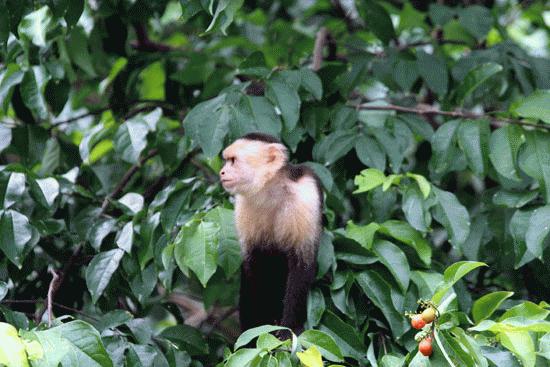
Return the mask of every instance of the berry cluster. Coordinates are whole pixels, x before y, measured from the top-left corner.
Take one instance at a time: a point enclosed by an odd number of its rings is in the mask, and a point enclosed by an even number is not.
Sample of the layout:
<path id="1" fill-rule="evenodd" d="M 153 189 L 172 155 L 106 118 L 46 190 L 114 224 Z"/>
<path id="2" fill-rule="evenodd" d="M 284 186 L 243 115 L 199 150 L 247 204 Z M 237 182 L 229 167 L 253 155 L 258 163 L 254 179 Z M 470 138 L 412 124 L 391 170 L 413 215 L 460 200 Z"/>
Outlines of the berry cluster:
<path id="1" fill-rule="evenodd" d="M 435 305 L 429 301 L 419 300 L 420 305 L 417 313 L 407 313 L 411 320 L 411 326 L 415 329 L 423 331 L 418 333 L 416 339 L 419 343 L 419 351 L 425 356 L 430 356 L 432 353 L 432 338 L 435 326 L 439 313 Z M 427 324 L 429 326 L 425 328 Z"/>

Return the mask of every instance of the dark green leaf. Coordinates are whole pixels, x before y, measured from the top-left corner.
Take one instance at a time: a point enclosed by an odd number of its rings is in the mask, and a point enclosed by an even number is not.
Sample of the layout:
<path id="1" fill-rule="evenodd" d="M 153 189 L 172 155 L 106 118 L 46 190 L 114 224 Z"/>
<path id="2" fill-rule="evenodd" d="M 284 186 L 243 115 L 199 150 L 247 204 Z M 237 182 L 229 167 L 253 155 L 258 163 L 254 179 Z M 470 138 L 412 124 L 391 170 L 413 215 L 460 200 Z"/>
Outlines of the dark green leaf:
<path id="1" fill-rule="evenodd" d="M 22 256 L 25 250 L 25 246 L 32 236 L 31 227 L 26 216 L 14 210 L 4 210 L 0 219 L 0 250 L 2 250 L 8 259 L 17 266 L 20 267 L 23 261 Z"/>
<path id="2" fill-rule="evenodd" d="M 92 302 L 96 302 L 106 289 L 115 271 L 118 269 L 120 261 L 124 255 L 124 251 L 120 249 L 115 249 L 97 254 L 91 261 L 86 270 L 86 281 L 88 289 L 92 296 Z"/>
<path id="3" fill-rule="evenodd" d="M 277 80 L 272 80 L 267 82 L 266 96 L 276 107 L 281 115 L 284 122 L 285 128 L 287 131 L 291 131 L 295 128 L 299 118 L 301 101 L 296 90 L 287 85 Z"/>
<path id="4" fill-rule="evenodd" d="M 363 3 L 365 12 L 364 16 L 367 26 L 384 44 L 388 44 L 391 40 L 396 38 L 395 30 L 394 30 L 392 22 L 389 15 L 383 7 L 373 0 L 368 0 Z"/>
<path id="5" fill-rule="evenodd" d="M 200 222 L 200 224 L 191 226 L 182 227 L 175 241 L 176 245 L 175 252 L 176 261 L 182 270 L 185 267 L 191 269 L 195 274 L 203 286 L 206 287 L 208 281 L 216 271 L 218 251 L 217 234 L 220 228 L 216 223 L 208 222 Z"/>
<path id="6" fill-rule="evenodd" d="M 482 84 L 494 75 L 498 73 L 504 69 L 501 65 L 494 63 L 485 63 L 471 69 L 466 76 L 460 85 L 456 88 L 456 96 L 457 102 L 461 105 L 463 104 L 465 99 L 476 89 Z"/>
<path id="7" fill-rule="evenodd" d="M 441 209 L 441 218 L 437 219 L 444 225 L 448 233 L 451 243 L 458 248 L 464 244 L 468 236 L 470 229 L 470 218 L 467 210 L 458 200 L 454 194 L 434 187 L 433 189 L 440 209 Z"/>
<path id="8" fill-rule="evenodd" d="M 423 51 L 419 51 L 417 54 L 417 61 L 416 66 L 420 75 L 425 81 L 428 87 L 434 92 L 440 96 L 447 94 L 448 84 L 448 73 L 446 64 L 444 59 L 437 55 L 429 54 Z"/>

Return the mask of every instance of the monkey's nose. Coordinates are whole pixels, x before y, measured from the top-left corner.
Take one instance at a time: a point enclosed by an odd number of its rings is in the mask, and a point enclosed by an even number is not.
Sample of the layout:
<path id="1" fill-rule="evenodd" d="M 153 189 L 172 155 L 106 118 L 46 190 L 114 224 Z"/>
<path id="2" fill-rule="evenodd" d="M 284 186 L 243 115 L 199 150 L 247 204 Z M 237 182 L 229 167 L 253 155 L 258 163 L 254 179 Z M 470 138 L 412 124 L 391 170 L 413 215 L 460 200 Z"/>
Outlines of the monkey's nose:
<path id="1" fill-rule="evenodd" d="M 220 170 L 220 175 L 223 176 L 225 175 L 225 171 L 223 169 L 221 172 Z"/>

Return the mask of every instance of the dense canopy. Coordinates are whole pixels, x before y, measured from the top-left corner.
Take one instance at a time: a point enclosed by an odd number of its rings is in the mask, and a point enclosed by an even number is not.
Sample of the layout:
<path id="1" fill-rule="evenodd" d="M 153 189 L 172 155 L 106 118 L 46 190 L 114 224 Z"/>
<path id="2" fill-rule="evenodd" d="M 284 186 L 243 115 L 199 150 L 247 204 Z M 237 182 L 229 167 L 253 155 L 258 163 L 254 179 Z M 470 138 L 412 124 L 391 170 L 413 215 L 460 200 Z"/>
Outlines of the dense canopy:
<path id="1" fill-rule="evenodd" d="M 253 0 L 0 0 L 0 366 L 272 367 L 373 366 L 507 366 L 542 367 L 550 365 L 550 123 L 550 9 L 545 1 Z M 323 186 L 325 227 L 318 256 L 317 280 L 308 297 L 306 331 L 286 341 L 277 339 L 279 325 L 263 326 L 240 334 L 237 315 L 241 256 L 233 219 L 233 202 L 218 182 L 222 147 L 250 131 L 268 133 L 280 138 L 289 148 L 292 162 L 306 162 L 319 176 Z"/>

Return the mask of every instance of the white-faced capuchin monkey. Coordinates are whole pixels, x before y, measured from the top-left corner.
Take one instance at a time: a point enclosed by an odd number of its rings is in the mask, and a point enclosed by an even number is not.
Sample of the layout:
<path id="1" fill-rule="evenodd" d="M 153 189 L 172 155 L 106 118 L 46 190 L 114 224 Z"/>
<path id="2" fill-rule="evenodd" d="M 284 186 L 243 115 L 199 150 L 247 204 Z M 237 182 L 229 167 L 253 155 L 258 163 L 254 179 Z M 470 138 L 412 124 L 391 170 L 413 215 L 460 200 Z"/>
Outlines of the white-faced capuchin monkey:
<path id="1" fill-rule="evenodd" d="M 223 187 L 235 197 L 235 221 L 243 256 L 240 297 L 240 321 L 242 330 L 265 324 L 286 326 L 298 334 L 302 331 L 306 316 L 307 295 L 316 273 L 316 257 L 322 229 L 322 191 L 319 179 L 308 166 L 290 164 L 286 147 L 275 137 L 259 133 L 250 133 L 237 140 L 223 151 L 224 164 L 220 176 Z"/>

